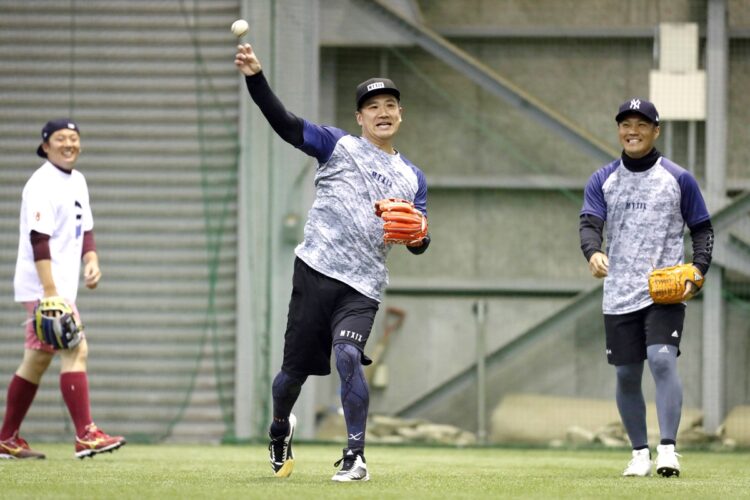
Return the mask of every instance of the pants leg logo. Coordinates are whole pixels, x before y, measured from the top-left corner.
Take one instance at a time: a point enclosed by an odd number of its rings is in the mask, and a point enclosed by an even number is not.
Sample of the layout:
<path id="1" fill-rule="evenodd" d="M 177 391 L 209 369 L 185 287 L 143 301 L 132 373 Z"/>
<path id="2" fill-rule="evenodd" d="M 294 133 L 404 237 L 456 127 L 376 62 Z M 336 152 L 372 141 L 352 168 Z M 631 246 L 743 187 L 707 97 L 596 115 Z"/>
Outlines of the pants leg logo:
<path id="1" fill-rule="evenodd" d="M 362 342 L 364 337 L 360 334 L 356 332 L 347 330 L 341 330 L 339 336 L 342 337 L 348 338 L 354 340 L 358 342 Z"/>

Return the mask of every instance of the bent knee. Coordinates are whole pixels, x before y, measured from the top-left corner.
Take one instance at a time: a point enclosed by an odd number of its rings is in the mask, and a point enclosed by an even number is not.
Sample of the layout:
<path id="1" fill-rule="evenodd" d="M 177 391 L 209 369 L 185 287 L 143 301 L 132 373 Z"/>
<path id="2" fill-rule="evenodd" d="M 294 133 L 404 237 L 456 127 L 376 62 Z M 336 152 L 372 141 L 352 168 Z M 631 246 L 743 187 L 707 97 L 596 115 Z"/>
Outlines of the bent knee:
<path id="1" fill-rule="evenodd" d="M 361 352 L 358 348 L 353 345 L 348 343 L 343 342 L 341 343 L 335 344 L 334 348 L 336 359 L 338 360 L 340 359 L 354 362 L 359 363 L 361 359 Z"/>
<path id="2" fill-rule="evenodd" d="M 345 375 L 353 373 L 361 364 L 361 357 L 362 355 L 359 349 L 353 345 L 348 343 L 339 343 L 334 346 L 334 350 L 336 359 L 336 365 L 340 374 Z"/>

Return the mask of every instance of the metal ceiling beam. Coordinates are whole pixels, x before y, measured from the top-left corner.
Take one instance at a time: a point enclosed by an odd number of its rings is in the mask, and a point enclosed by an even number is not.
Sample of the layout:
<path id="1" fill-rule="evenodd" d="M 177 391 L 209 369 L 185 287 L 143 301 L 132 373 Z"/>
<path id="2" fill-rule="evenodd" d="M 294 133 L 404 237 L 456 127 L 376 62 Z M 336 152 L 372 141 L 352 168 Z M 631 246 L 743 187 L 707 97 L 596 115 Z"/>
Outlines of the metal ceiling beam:
<path id="1" fill-rule="evenodd" d="M 433 29 L 442 36 L 449 38 L 464 39 L 490 39 L 494 38 L 515 39 L 557 39 L 566 38 L 579 40 L 584 39 L 595 39 L 652 40 L 657 36 L 657 26 L 623 27 L 591 27 L 541 26 L 524 26 L 518 27 L 482 25 L 434 26 Z M 750 29 L 745 28 L 728 29 L 728 35 L 730 39 L 745 39 L 750 38 Z M 706 38 L 706 29 L 701 29 L 698 35 L 702 38 Z"/>
<path id="2" fill-rule="evenodd" d="M 436 32 L 407 18 L 379 0 L 353 0 L 373 13 L 391 28 L 409 37 L 418 45 L 464 75 L 489 92 L 503 99 L 594 158 L 601 163 L 605 163 L 620 155 L 620 151 L 614 149 L 543 103 L 507 79 L 499 75 L 491 68 L 447 40 Z"/>
<path id="3" fill-rule="evenodd" d="M 453 278 L 432 279 L 418 278 L 393 278 L 386 291 L 390 295 L 444 296 L 454 297 L 459 296 L 511 296 L 515 297 L 524 296 L 539 296 L 548 297 L 555 296 L 572 297 L 591 287 L 590 279 L 585 281 L 565 279 L 534 279 L 536 278 L 499 280 L 467 279 L 460 280 Z"/>
<path id="4" fill-rule="evenodd" d="M 574 177 L 551 174 L 507 175 L 468 175 L 464 176 L 454 175 L 430 175 L 429 184 L 430 190 L 512 190 L 573 191 L 582 192 L 588 179 L 587 177 Z M 735 178 L 728 178 L 726 189 L 728 194 L 735 194 L 745 191 L 750 191 L 750 179 Z"/>
<path id="5" fill-rule="evenodd" d="M 523 26 L 519 27 L 497 26 L 455 26 L 435 26 L 435 31 L 445 37 L 467 39 L 514 38 L 529 38 L 538 39 L 561 38 L 586 39 L 653 39 L 656 34 L 656 27 L 580 27 L 550 26 Z"/>
<path id="6" fill-rule="evenodd" d="M 750 256 L 742 232 L 731 226 L 750 215 L 750 193 L 745 193 L 736 198 L 729 204 L 712 216 L 712 224 L 715 234 L 715 244 L 713 254 L 713 263 L 723 268 L 750 276 Z"/>

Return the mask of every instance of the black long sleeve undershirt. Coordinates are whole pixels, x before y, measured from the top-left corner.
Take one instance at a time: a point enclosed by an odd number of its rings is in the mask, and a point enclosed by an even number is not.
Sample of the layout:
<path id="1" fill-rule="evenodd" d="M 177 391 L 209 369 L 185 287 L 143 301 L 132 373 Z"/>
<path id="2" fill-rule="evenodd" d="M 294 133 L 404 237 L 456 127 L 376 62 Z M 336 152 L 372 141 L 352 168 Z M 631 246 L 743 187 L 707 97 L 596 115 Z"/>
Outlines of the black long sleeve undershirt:
<path id="1" fill-rule="evenodd" d="M 301 146 L 304 142 L 303 133 L 303 120 L 287 110 L 276 95 L 273 92 L 261 70 L 259 73 L 245 77 L 246 85 L 249 92 L 253 100 L 266 118 L 273 129 L 282 139 L 295 147 Z"/>
<path id="2" fill-rule="evenodd" d="M 712 255 L 714 239 L 714 232 L 710 220 L 707 220 L 689 228 L 692 240 L 693 258 L 693 265 L 699 269 L 704 276 L 709 269 L 712 259 Z"/>
<path id="3" fill-rule="evenodd" d="M 581 245 L 581 249 L 588 263 L 593 254 L 601 251 L 601 247 L 603 239 L 603 233 L 604 221 L 596 216 L 588 214 L 585 214 L 580 216 L 579 225 L 579 233 Z"/>
<path id="4" fill-rule="evenodd" d="M 261 70 L 261 72 L 245 77 L 247 88 L 253 100 L 259 108 L 275 132 L 285 141 L 296 147 L 300 146 L 304 143 L 303 130 L 303 120 L 287 110 L 278 98 L 273 92 Z M 406 247 L 412 254 L 419 255 L 426 251 L 431 240 L 428 234 L 424 239 L 422 245 L 418 247 Z"/>

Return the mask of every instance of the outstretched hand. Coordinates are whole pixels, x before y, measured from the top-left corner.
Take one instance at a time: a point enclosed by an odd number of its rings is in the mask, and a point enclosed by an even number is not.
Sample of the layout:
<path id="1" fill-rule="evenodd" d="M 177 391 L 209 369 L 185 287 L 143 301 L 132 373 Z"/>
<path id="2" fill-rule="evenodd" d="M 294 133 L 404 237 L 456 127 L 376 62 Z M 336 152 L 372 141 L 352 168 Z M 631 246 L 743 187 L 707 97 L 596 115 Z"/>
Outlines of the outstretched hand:
<path id="1" fill-rule="evenodd" d="M 261 65 L 250 44 L 245 43 L 245 44 L 238 45 L 237 51 L 234 62 L 240 72 L 247 76 L 251 76 L 260 72 L 262 68 Z"/>

